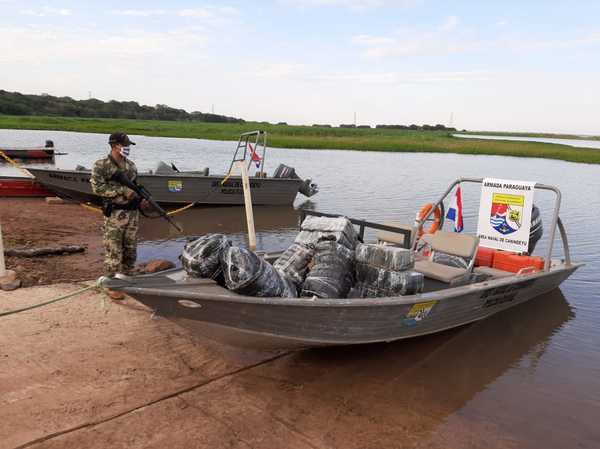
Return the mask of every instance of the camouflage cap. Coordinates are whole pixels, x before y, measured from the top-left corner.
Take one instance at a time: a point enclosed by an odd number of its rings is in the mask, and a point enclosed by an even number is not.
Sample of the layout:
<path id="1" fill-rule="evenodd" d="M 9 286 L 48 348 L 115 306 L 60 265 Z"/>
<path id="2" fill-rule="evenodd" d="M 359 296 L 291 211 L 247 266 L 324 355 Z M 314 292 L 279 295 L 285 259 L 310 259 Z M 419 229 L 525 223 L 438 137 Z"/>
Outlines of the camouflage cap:
<path id="1" fill-rule="evenodd" d="M 118 132 L 111 134 L 109 137 L 109 144 L 119 144 L 125 146 L 135 145 L 135 142 L 133 142 L 129 139 L 128 135 L 122 132 Z"/>

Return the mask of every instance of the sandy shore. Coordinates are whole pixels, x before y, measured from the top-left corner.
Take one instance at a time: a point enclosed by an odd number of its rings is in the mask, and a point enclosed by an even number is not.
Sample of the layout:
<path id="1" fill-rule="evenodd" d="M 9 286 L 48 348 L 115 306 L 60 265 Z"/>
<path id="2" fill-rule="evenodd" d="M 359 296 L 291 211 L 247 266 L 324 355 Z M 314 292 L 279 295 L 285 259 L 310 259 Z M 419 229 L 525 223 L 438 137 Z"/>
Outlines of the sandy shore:
<path id="1" fill-rule="evenodd" d="M 487 372 L 495 362 L 477 363 L 489 354 L 487 341 L 479 335 L 480 349 L 441 380 L 439 376 L 464 354 L 465 341 L 472 341 L 463 330 L 397 344 L 290 352 L 258 352 L 232 348 L 206 339 L 199 339 L 163 318 L 152 318 L 151 311 L 129 298 L 122 305 L 111 302 L 101 293 L 91 290 L 82 295 L 40 308 L 0 318 L 0 449 L 29 447 L 42 448 L 222 448 L 451 448 L 525 447 L 500 431 L 494 424 L 456 413 L 494 376 Z M 0 217 L 7 247 L 27 247 L 78 244 L 88 245 L 85 254 L 28 259 L 8 258 L 7 266 L 17 271 L 28 288 L 0 293 L 0 312 L 30 306 L 88 286 L 102 272 L 101 216 L 75 205 L 48 205 L 41 199 L 0 201 Z M 475 366 L 480 381 L 468 381 Z"/>
<path id="2" fill-rule="evenodd" d="M 102 274 L 103 251 L 101 233 L 102 215 L 75 204 L 47 204 L 44 199 L 34 198 L 0 198 L 0 217 L 5 249 L 16 248 L 20 249 L 69 245 L 83 245 L 87 247 L 85 253 L 72 255 L 31 258 L 11 257 L 6 259 L 7 268 L 15 270 L 25 286 L 40 285 L 69 281 L 78 281 L 96 278 Z"/>
<path id="3" fill-rule="evenodd" d="M 198 340 L 163 318 L 151 318 L 151 311 L 128 298 L 123 305 L 104 301 L 104 295 L 93 290 L 66 301 L 0 318 L 0 448 L 164 448 L 381 448 L 420 447 L 518 447 L 513 440 L 499 435 L 492 424 L 468 419 L 454 413 L 471 397 L 466 392 L 452 391 L 439 379 L 437 366 L 429 366 L 433 356 L 453 340 L 448 334 L 417 340 L 413 343 L 283 353 L 242 351 L 207 340 Z M 46 300 L 79 289 L 84 284 L 61 284 L 0 292 L 0 312 Z"/>

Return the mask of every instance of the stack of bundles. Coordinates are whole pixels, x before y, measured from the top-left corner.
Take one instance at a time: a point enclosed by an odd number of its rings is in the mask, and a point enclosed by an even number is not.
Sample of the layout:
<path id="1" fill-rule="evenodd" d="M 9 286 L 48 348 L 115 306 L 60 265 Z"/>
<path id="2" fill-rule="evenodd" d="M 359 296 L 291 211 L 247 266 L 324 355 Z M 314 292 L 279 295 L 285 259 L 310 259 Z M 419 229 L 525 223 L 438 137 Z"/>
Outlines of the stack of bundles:
<path id="1" fill-rule="evenodd" d="M 381 297 L 416 294 L 422 291 L 424 283 L 424 276 L 420 273 L 411 270 L 414 266 L 414 256 L 411 250 L 396 247 L 368 244 L 359 244 L 356 249 L 356 274 L 357 282 L 356 289 L 359 296 L 364 297 Z"/>
<path id="2" fill-rule="evenodd" d="M 223 252 L 221 262 L 224 273 L 225 284 L 228 289 L 236 293 L 250 296 L 265 297 L 298 297 L 296 287 L 290 279 L 282 273 L 278 272 L 273 266 L 252 252 L 246 249 L 237 247 L 229 247 Z"/>
<path id="3" fill-rule="evenodd" d="M 315 254 L 314 245 L 305 245 L 298 243 L 294 243 L 274 262 L 273 267 L 285 275 L 295 284 L 297 288 L 301 287 L 305 279 L 309 269 L 309 265 Z"/>
<path id="4" fill-rule="evenodd" d="M 320 298 L 345 298 L 352 287 L 354 279 L 353 271 L 354 259 L 354 252 L 333 240 L 336 237 L 330 236 L 331 240 L 322 240 L 315 245 L 315 255 L 313 260 L 314 264 L 307 276 L 302 289 L 301 295 L 307 297 L 316 296 Z"/>
<path id="5" fill-rule="evenodd" d="M 301 226 L 301 230 L 294 242 L 306 245 L 314 245 L 324 239 L 333 240 L 351 250 L 355 249 L 358 239 L 356 232 L 353 225 L 347 218 L 341 217 L 329 217 L 307 216 Z"/>
<path id="6" fill-rule="evenodd" d="M 180 257 L 184 268 L 188 274 L 193 277 L 215 279 L 220 285 L 224 285 L 223 272 L 221 266 L 221 258 L 224 251 L 231 247 L 231 242 L 223 234 L 208 234 L 186 244 Z"/>

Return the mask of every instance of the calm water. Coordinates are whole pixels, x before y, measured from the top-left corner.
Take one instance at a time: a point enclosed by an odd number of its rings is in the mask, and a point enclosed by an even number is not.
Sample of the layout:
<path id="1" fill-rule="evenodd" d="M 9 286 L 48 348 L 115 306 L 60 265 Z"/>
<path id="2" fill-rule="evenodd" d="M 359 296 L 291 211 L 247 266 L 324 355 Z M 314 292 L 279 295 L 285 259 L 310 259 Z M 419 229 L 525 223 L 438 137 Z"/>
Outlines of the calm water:
<path id="1" fill-rule="evenodd" d="M 512 136 L 475 135 L 455 134 L 452 136 L 457 137 L 471 139 L 504 140 L 516 141 L 537 142 L 565 145 L 575 147 L 600 149 L 600 140 L 569 139 L 557 138 L 532 137 Z"/>
<path id="2" fill-rule="evenodd" d="M 600 283 L 600 239 L 596 230 L 600 215 L 600 166 L 537 159 L 441 154 L 416 154 L 334 151 L 270 150 L 267 155 L 267 171 L 272 172 L 280 161 L 295 167 L 301 176 L 314 178 L 322 190 L 311 201 L 299 196 L 293 208 L 258 208 L 255 212 L 259 249 L 272 250 L 287 246 L 294 238 L 299 206 L 373 220 L 395 219 L 411 222 L 421 204 L 434 200 L 456 176 L 493 176 L 559 185 L 563 194 L 561 216 L 569 234 L 573 259 L 588 263 L 553 293 L 474 325 L 440 335 L 390 345 L 298 354 L 298 363 L 309 364 L 321 377 L 315 388 L 339 388 L 368 410 L 370 422 L 383 422 L 397 410 L 410 407 L 427 418 L 428 425 L 421 429 L 424 438 L 437 448 L 453 442 L 462 447 L 468 444 L 484 447 L 600 448 Z M 159 159 L 175 163 L 181 170 L 210 166 L 212 173 L 224 172 L 228 167 L 234 143 L 186 139 L 136 137 L 132 157 L 141 169 L 153 168 Z M 107 151 L 106 135 L 50 132 L 0 130 L 0 145 L 38 145 L 48 138 L 69 155 L 55 158 L 57 167 L 71 168 L 78 164 L 89 166 Z M 226 232 L 243 243 L 245 222 L 242 208 L 203 208 L 176 216 L 188 237 L 210 231 Z M 159 255 L 175 260 L 185 239 L 175 235 L 164 222 L 155 220 L 142 223 L 140 257 L 144 261 Z M 475 229 L 479 188 L 474 185 L 463 185 L 464 219 L 467 232 Z M 551 193 L 536 193 L 535 201 L 541 210 L 545 225 L 549 224 L 553 199 Z M 542 254 L 547 244 L 548 231 L 536 251 Z M 0 166 L 0 174 L 14 173 L 13 169 Z M 336 361 L 336 370 L 326 369 L 332 358 Z M 373 407 L 370 401 L 382 401 L 386 407 Z M 418 403 L 411 403 L 407 398 L 419 397 Z M 371 387 L 371 395 L 358 394 Z"/>

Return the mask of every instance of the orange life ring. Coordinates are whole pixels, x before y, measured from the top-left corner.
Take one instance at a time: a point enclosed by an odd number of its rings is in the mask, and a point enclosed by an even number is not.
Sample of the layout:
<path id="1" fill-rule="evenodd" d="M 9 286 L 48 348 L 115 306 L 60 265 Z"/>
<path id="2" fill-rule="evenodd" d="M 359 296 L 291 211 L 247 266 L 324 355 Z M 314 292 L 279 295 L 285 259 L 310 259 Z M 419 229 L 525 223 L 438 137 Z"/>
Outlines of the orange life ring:
<path id="1" fill-rule="evenodd" d="M 428 229 L 423 226 L 419 227 L 418 236 L 420 237 L 424 234 L 432 234 L 436 232 L 440 228 L 442 221 L 442 209 L 438 206 L 434 212 L 434 220 L 432 224 Z M 433 207 L 433 203 L 426 203 L 421 209 L 417 215 L 417 220 L 420 221 L 427 216 Z"/>

